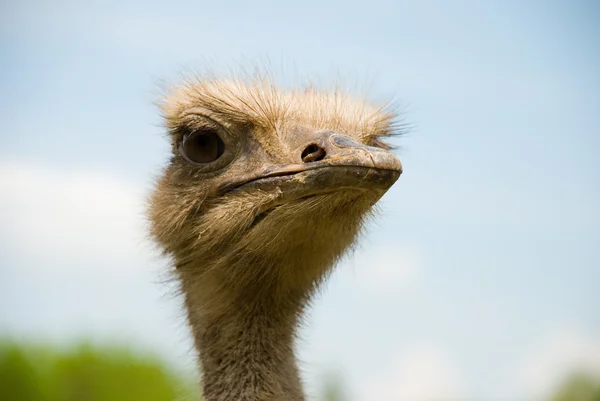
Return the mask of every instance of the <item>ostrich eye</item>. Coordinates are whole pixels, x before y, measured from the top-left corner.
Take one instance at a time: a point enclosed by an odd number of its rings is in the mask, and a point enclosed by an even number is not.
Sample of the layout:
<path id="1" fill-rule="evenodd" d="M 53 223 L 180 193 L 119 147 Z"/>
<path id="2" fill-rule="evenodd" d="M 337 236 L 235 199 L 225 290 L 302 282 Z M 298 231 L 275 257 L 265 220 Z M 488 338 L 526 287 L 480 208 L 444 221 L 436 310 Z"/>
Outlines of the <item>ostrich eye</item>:
<path id="1" fill-rule="evenodd" d="M 216 161 L 224 153 L 225 147 L 224 143 L 216 132 L 212 130 L 199 130 L 201 131 L 196 131 L 184 137 L 180 147 L 182 155 L 189 161 L 201 164 L 207 164 Z"/>

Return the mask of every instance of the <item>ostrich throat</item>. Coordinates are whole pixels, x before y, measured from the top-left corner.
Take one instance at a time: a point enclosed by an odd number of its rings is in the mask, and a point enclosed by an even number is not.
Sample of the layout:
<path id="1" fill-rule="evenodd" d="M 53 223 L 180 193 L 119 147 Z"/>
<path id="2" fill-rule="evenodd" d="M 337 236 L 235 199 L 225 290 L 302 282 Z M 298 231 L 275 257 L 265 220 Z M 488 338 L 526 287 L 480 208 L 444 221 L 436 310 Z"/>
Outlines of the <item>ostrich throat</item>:
<path id="1" fill-rule="evenodd" d="M 295 219 L 303 224 L 288 223 L 278 230 L 273 228 L 287 220 L 285 210 L 277 210 L 262 219 L 254 229 L 259 233 L 261 228 L 282 236 L 268 254 L 261 245 L 254 250 L 246 248 L 254 239 L 246 237 L 235 244 L 226 244 L 231 250 L 221 259 L 213 262 L 201 258 L 178 270 L 190 322 L 203 374 L 204 400 L 209 401 L 242 400 L 263 401 L 300 401 L 305 400 L 294 354 L 294 342 L 303 312 L 311 297 L 341 255 L 355 241 L 361 223 L 342 215 L 344 222 L 328 221 L 325 225 L 319 216 L 307 216 L 303 219 Z M 349 203 L 357 203 L 356 195 L 338 205 L 342 210 Z M 366 210 L 370 203 L 358 202 Z M 328 198 L 320 201 L 332 203 Z"/>

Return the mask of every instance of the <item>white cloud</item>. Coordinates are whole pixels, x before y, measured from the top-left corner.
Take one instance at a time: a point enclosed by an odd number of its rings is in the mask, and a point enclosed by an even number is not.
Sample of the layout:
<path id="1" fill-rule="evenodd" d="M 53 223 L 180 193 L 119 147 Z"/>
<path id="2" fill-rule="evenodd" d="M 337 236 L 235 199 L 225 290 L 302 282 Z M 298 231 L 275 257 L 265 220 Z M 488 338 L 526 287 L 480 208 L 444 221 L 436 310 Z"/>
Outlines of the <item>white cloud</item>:
<path id="1" fill-rule="evenodd" d="M 151 252 L 151 244 L 145 240 L 144 221 L 143 190 L 115 176 L 93 171 L 63 171 L 43 166 L 37 166 L 23 163 L 3 162 L 0 166 L 0 245 L 5 247 L 25 265 L 38 269 L 77 269 L 98 268 L 98 261 L 102 262 L 102 271 L 115 270 L 122 274 L 124 270 L 141 267 Z"/>
<path id="2" fill-rule="evenodd" d="M 530 399 L 547 398 L 565 378 L 570 374 L 577 372 L 588 374 L 592 377 L 600 379 L 600 337 L 592 334 L 576 327 L 565 326 L 552 331 L 541 340 L 540 344 L 521 360 L 516 370 L 517 374 L 516 382 L 521 394 L 525 394 Z"/>
<path id="3" fill-rule="evenodd" d="M 417 247 L 411 246 L 391 246 L 385 243 L 385 246 L 365 247 L 349 255 L 345 266 L 340 266 L 339 277 L 344 276 L 344 280 L 351 280 L 353 285 L 370 294 L 383 294 L 402 289 L 406 289 L 408 284 L 414 284 L 423 266 L 423 258 Z"/>
<path id="4" fill-rule="evenodd" d="M 83 338 L 101 341 L 121 341 L 157 351 L 178 366 L 192 366 L 191 342 L 179 300 L 170 295 L 170 288 L 162 283 L 167 262 L 159 257 L 145 236 L 144 203 L 145 193 L 140 187 L 112 174 L 96 171 L 70 171 L 23 162 L 3 161 L 0 165 L 0 291 L 0 332 L 5 335 L 60 342 Z"/>
<path id="5" fill-rule="evenodd" d="M 447 353 L 433 346 L 421 346 L 413 349 L 406 353 L 400 353 L 385 374 L 368 384 L 363 391 L 361 399 L 368 401 L 427 401 L 457 399 L 465 399 L 465 392 L 461 376 L 458 367 Z"/>

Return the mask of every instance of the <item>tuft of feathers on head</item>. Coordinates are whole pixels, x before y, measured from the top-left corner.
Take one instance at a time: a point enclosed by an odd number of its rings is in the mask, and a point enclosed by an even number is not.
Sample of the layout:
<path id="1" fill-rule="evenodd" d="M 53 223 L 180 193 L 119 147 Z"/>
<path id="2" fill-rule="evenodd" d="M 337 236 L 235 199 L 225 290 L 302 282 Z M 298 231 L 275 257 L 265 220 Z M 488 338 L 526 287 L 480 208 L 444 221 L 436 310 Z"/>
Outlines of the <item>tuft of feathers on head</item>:
<path id="1" fill-rule="evenodd" d="M 390 138 L 404 134 L 411 127 L 404 120 L 398 104 L 392 101 L 375 102 L 370 100 L 364 95 L 356 95 L 339 83 L 329 86 L 319 86 L 310 80 L 307 84 L 288 87 L 277 83 L 273 75 L 265 70 L 257 68 L 253 73 L 244 72 L 235 74 L 235 78 L 231 77 L 218 77 L 212 73 L 196 74 L 188 74 L 175 86 L 167 87 L 158 103 L 162 111 L 165 123 L 175 144 L 180 138 L 177 128 L 189 113 L 198 113 L 226 124 L 238 124 L 276 133 L 291 126 L 303 125 L 318 129 L 338 130 L 361 138 L 365 144 L 390 149 L 394 147 L 389 142 Z"/>

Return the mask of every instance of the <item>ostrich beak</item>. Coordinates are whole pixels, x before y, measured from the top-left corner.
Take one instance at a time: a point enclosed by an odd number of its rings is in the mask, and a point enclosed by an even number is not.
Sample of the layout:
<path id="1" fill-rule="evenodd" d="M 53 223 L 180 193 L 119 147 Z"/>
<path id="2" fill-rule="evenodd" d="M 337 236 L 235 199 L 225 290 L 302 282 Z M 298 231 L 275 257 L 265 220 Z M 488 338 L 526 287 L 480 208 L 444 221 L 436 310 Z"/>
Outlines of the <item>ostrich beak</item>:
<path id="1" fill-rule="evenodd" d="M 308 146 L 304 151 L 303 154 L 308 150 L 317 150 L 307 156 L 309 160 L 316 155 L 319 160 L 315 162 L 318 169 L 325 166 L 352 167 L 358 167 L 367 168 L 375 170 L 389 171 L 397 173 L 396 180 L 402 172 L 402 166 L 399 160 L 391 151 L 381 148 L 365 145 L 356 141 L 348 136 L 340 134 L 336 132 L 326 132 L 321 135 L 321 140 Z M 302 157 L 306 166 L 313 163 L 306 163 L 306 158 Z"/>
<path id="2" fill-rule="evenodd" d="M 287 199 L 291 199 L 346 190 L 365 190 L 378 193 L 378 197 L 382 196 L 396 181 L 402 173 L 402 166 L 398 158 L 388 150 L 359 143 L 348 136 L 333 131 L 304 133 L 296 137 L 297 142 L 302 142 L 294 151 L 295 157 L 300 163 L 270 165 L 234 178 L 220 186 L 219 192 L 223 193 L 235 190 L 258 190 L 269 191 L 280 189 Z"/>

